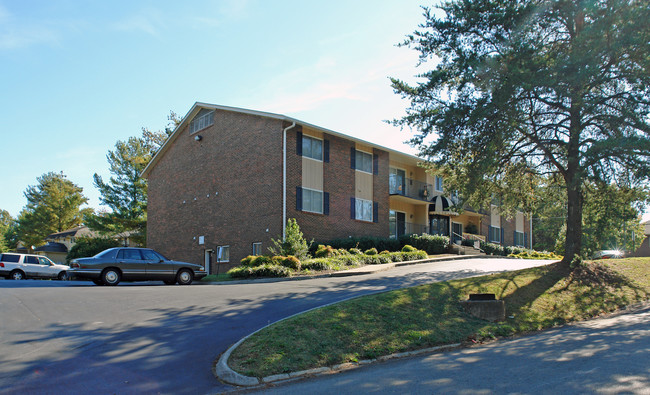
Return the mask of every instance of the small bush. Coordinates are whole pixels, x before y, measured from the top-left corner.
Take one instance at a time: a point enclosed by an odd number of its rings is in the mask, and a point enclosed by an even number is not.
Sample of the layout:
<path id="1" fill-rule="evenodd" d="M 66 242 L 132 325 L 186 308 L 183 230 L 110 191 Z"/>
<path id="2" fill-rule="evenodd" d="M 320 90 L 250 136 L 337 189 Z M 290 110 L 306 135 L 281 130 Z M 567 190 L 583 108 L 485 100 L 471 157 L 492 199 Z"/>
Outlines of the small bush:
<path id="1" fill-rule="evenodd" d="M 315 259 L 310 259 L 306 261 L 302 262 L 302 269 L 304 270 L 323 271 L 330 270 L 331 266 L 329 262 L 329 259 L 325 258 L 313 258 Z"/>
<path id="2" fill-rule="evenodd" d="M 239 266 L 229 270 L 227 273 L 232 277 L 235 278 L 247 278 L 251 277 L 253 272 L 253 268 L 248 266 Z"/>
<path id="3" fill-rule="evenodd" d="M 332 247 L 328 245 L 327 246 L 320 244 L 322 245 L 318 245 L 318 247 L 314 254 L 315 259 L 316 258 L 327 258 L 331 257 L 335 255 L 335 251 Z"/>
<path id="4" fill-rule="evenodd" d="M 255 266 L 254 263 L 254 262 L 257 257 L 258 256 L 249 255 L 241 260 L 240 263 L 242 266 L 246 266 L 250 267 Z"/>
<path id="5" fill-rule="evenodd" d="M 407 244 L 408 245 L 404 245 L 401 250 L 403 252 L 413 252 L 418 250 L 416 248 L 412 246 Z"/>
<path id="6" fill-rule="evenodd" d="M 299 259 L 294 256 L 287 256 L 289 257 L 284 257 L 281 264 L 282 266 L 298 271 L 302 270 L 301 269 L 301 263 Z"/>
<path id="7" fill-rule="evenodd" d="M 371 255 L 370 256 L 379 254 L 376 248 L 370 248 L 364 252 L 366 256 L 367 255 Z"/>
<path id="8" fill-rule="evenodd" d="M 258 266 L 252 268 L 253 276 L 256 277 L 287 277 L 291 275 L 290 269 L 283 266 L 264 264 L 266 265 Z"/>
<path id="9" fill-rule="evenodd" d="M 264 255 L 260 256 L 256 256 L 254 260 L 250 263 L 255 267 L 265 265 L 269 265 L 273 263 L 272 258 L 268 256 Z"/>
<path id="10" fill-rule="evenodd" d="M 448 252 L 450 242 L 449 237 L 444 236 L 423 234 L 424 235 L 410 235 L 401 237 L 399 242 L 403 245 L 410 245 L 419 250 L 422 250 L 431 255 L 441 254 Z"/>
<path id="11" fill-rule="evenodd" d="M 360 249 L 356 248 L 350 248 L 349 250 L 350 254 L 357 255 L 361 255 L 362 253 L 362 251 Z"/>

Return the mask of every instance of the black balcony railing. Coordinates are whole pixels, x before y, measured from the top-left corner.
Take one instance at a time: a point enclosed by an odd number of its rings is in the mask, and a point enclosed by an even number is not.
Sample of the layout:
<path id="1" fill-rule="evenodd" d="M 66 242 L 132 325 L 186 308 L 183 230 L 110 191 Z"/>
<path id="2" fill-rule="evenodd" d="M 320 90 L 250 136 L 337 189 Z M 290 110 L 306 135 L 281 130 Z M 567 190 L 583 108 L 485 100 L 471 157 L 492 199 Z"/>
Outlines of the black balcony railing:
<path id="1" fill-rule="evenodd" d="M 401 175 L 391 174 L 389 180 L 389 191 L 390 195 L 399 195 L 421 200 L 430 200 L 433 192 L 433 188 L 432 185 L 427 183 L 400 176 Z"/>
<path id="2" fill-rule="evenodd" d="M 419 235 L 426 233 L 429 233 L 429 227 L 425 225 L 409 223 L 408 222 L 400 221 L 393 219 L 389 219 L 389 225 L 390 233 L 391 237 L 400 237 L 404 235 L 416 234 Z"/>

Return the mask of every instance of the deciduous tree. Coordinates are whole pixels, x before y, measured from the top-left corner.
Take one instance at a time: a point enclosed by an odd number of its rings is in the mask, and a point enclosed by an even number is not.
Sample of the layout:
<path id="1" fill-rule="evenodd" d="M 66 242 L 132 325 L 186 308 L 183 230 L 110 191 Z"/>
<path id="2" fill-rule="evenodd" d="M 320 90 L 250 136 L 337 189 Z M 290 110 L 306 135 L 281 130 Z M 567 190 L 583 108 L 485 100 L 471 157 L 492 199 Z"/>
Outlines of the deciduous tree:
<path id="1" fill-rule="evenodd" d="M 404 43 L 420 52 L 421 65 L 433 59 L 436 66 L 420 75 L 421 80 L 414 85 L 392 78 L 393 90 L 411 101 L 406 116 L 393 122 L 397 125 L 415 128 L 417 133 L 411 142 L 436 165 L 444 165 L 449 176 L 451 188 L 458 189 L 462 198 L 474 204 L 488 202 L 494 192 L 506 199 L 516 193 L 528 205 L 535 198 L 527 190 L 533 175 L 553 175 L 561 178 L 565 186 L 567 207 L 565 264 L 582 251 L 583 215 L 586 182 L 591 182 L 633 187 L 647 179 L 650 172 L 650 55 L 650 9 L 646 1 L 634 0 L 464 0 L 444 2 L 438 10 L 424 9 L 425 22 Z"/>

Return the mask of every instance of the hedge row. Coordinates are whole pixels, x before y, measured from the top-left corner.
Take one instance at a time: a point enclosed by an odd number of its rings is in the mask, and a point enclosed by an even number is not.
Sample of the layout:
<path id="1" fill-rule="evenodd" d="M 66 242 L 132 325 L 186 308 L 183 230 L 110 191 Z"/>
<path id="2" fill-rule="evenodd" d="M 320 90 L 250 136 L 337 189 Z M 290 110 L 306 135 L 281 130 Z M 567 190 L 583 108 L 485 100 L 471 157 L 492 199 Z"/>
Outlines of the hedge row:
<path id="1" fill-rule="evenodd" d="M 268 256 L 248 256 L 241 261 L 241 265 L 228 271 L 229 275 L 234 278 L 279 277 L 287 277 L 296 272 L 305 271 L 322 271 L 337 270 L 345 267 L 417 260 L 427 258 L 428 254 L 409 245 L 403 246 L 402 251 L 396 252 L 383 251 L 382 253 L 377 253 L 376 249 L 372 248 L 363 253 L 357 249 L 352 249 L 348 251 L 341 249 L 334 249 L 329 246 L 320 245 L 318 251 L 321 251 L 320 255 L 330 254 L 329 256 L 310 259 L 301 262 L 294 257 Z"/>
<path id="2" fill-rule="evenodd" d="M 449 248 L 449 238 L 445 236 L 422 234 L 424 235 L 405 235 L 397 239 L 393 238 L 359 237 L 355 237 L 332 240 L 326 243 L 322 243 L 330 246 L 334 249 L 344 249 L 349 251 L 352 248 L 364 251 L 374 248 L 378 251 L 399 251 L 406 245 L 411 245 L 417 249 L 425 251 L 430 255 L 447 253 Z M 311 255 L 316 257 L 316 252 L 320 245 L 312 245 Z"/>

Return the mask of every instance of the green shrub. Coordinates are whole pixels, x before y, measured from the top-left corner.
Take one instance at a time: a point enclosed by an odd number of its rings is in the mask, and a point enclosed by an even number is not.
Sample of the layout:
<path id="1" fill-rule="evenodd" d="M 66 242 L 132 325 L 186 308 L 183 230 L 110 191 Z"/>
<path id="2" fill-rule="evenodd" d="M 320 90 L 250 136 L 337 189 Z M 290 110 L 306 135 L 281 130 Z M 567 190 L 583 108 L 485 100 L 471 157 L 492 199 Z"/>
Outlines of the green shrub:
<path id="1" fill-rule="evenodd" d="M 271 257 L 264 255 L 260 256 L 257 256 L 252 260 L 251 265 L 255 267 L 265 265 L 269 265 L 273 263 Z"/>
<path id="2" fill-rule="evenodd" d="M 401 253 L 404 261 L 408 261 L 419 260 L 428 258 L 428 254 L 424 251 L 412 251 L 410 252 L 405 252 Z"/>
<path id="3" fill-rule="evenodd" d="M 386 253 L 386 254 L 383 253 L 376 256 L 379 262 L 379 263 L 383 264 L 392 262 L 392 259 L 390 253 Z"/>
<path id="4" fill-rule="evenodd" d="M 370 248 L 364 252 L 366 256 L 367 255 L 377 255 L 378 253 L 377 249 L 375 248 Z"/>
<path id="5" fill-rule="evenodd" d="M 335 255 L 334 249 L 332 247 L 328 245 L 327 246 L 320 244 L 322 245 L 318 245 L 318 247 L 314 254 L 313 254 L 315 258 L 327 258 L 331 257 Z"/>
<path id="6" fill-rule="evenodd" d="M 240 263 L 242 266 L 246 266 L 250 267 L 255 266 L 254 263 L 254 262 L 257 257 L 258 256 L 250 255 L 241 260 Z"/>
<path id="7" fill-rule="evenodd" d="M 356 248 L 350 248 L 349 250 L 350 254 L 357 255 L 361 255 L 362 253 L 362 251 L 360 249 Z"/>
<path id="8" fill-rule="evenodd" d="M 424 234 L 422 235 L 412 235 L 402 236 L 399 242 L 403 245 L 410 245 L 419 250 L 422 250 L 431 255 L 448 253 L 450 241 L 448 236 L 432 235 Z"/>
<path id="9" fill-rule="evenodd" d="M 298 271 L 302 270 L 301 269 L 301 263 L 299 259 L 294 256 L 287 256 L 289 257 L 284 257 L 284 258 L 281 264 L 285 267 Z"/>
<path id="10" fill-rule="evenodd" d="M 291 273 L 289 268 L 283 266 L 264 264 L 266 265 L 257 266 L 252 268 L 253 276 L 256 277 L 288 277 Z"/>
<path id="11" fill-rule="evenodd" d="M 251 277 L 253 272 L 253 268 L 249 266 L 240 266 L 233 268 L 228 271 L 227 274 L 234 278 L 247 278 Z"/>
<path id="12" fill-rule="evenodd" d="M 273 255 L 288 256 L 294 256 L 301 260 L 307 259 L 309 254 L 310 247 L 313 241 L 308 244 L 301 231 L 299 226 L 294 218 L 290 218 L 287 222 L 285 233 L 285 238 L 283 239 L 271 240 L 274 246 L 269 248 L 269 250 Z"/>
<path id="13" fill-rule="evenodd" d="M 393 238 L 362 237 L 351 237 L 349 238 L 335 239 L 326 242 L 328 244 L 337 249 L 343 248 L 349 250 L 353 248 L 363 251 L 371 248 L 375 248 L 379 251 L 387 250 L 390 251 L 397 251 L 400 249 L 400 245 L 399 241 Z"/>
<path id="14" fill-rule="evenodd" d="M 407 244 L 408 245 L 404 245 L 401 250 L 403 252 L 413 252 L 418 250 L 416 248 L 412 246 Z"/>
<path id="15" fill-rule="evenodd" d="M 332 269 L 329 262 L 329 259 L 325 258 L 313 258 L 315 259 L 310 259 L 306 261 L 302 262 L 302 270 L 324 271 Z"/>

